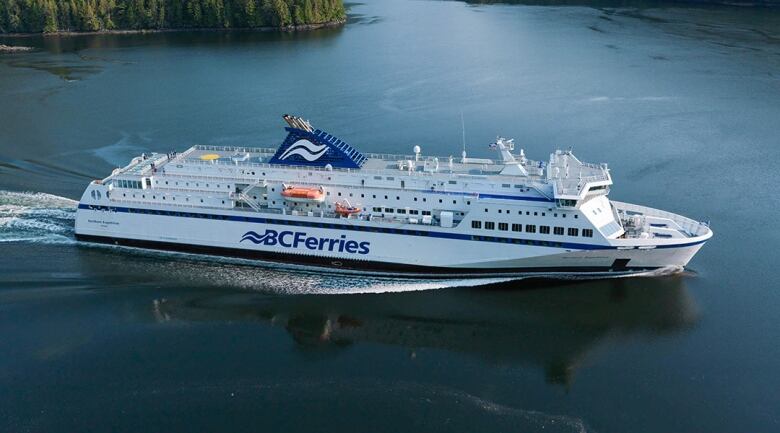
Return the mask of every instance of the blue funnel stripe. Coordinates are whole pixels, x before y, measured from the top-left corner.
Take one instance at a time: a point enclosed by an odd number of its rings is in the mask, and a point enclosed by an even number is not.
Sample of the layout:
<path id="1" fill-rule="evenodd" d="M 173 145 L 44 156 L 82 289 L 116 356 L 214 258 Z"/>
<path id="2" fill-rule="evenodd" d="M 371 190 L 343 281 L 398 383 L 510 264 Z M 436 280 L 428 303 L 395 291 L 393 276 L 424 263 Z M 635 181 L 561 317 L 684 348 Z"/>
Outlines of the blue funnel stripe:
<path id="1" fill-rule="evenodd" d="M 272 164 L 294 165 L 324 167 L 329 164 L 335 168 L 348 168 L 359 169 L 365 162 L 367 158 L 357 150 L 342 140 L 323 131 L 317 130 L 311 132 L 296 128 L 287 127 L 288 135 L 273 157 L 268 161 Z"/>

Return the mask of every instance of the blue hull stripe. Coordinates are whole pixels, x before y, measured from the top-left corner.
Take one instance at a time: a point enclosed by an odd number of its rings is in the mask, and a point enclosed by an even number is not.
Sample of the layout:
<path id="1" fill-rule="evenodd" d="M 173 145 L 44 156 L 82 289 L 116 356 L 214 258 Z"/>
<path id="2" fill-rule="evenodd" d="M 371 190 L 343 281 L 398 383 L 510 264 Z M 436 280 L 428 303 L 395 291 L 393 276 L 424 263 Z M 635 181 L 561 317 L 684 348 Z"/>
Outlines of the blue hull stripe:
<path id="1" fill-rule="evenodd" d="M 216 219 L 228 221 L 257 223 L 266 224 L 341 230 L 429 237 L 448 239 L 477 241 L 510 244 L 521 244 L 557 248 L 584 250 L 602 250 L 617 249 L 617 247 L 603 245 L 548 241 L 489 236 L 462 234 L 436 231 L 399 229 L 366 227 L 366 226 L 326 223 L 317 223 L 307 221 L 254 217 L 187 212 L 155 210 L 151 209 L 89 205 L 80 203 L 78 208 L 87 210 L 112 211 L 126 213 L 140 213 L 163 216 L 202 219 Z M 700 244 L 706 242 L 703 240 L 685 244 L 669 245 L 660 245 L 655 248 L 680 248 Z"/>

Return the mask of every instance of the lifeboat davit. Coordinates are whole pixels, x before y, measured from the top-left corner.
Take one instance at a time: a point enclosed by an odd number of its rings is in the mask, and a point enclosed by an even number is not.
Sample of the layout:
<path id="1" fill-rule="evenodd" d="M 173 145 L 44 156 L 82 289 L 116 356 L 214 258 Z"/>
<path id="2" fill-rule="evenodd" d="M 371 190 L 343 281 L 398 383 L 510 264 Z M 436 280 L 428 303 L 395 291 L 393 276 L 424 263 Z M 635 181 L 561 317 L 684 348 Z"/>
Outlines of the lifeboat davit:
<path id="1" fill-rule="evenodd" d="M 339 215 L 346 217 L 350 215 L 359 214 L 362 210 L 362 208 L 355 206 L 353 206 L 348 203 L 341 203 L 337 202 L 335 205 L 335 212 Z"/>
<path id="2" fill-rule="evenodd" d="M 293 202 L 320 202 L 324 201 L 325 195 L 323 187 L 289 186 L 285 186 L 281 194 L 285 200 Z"/>

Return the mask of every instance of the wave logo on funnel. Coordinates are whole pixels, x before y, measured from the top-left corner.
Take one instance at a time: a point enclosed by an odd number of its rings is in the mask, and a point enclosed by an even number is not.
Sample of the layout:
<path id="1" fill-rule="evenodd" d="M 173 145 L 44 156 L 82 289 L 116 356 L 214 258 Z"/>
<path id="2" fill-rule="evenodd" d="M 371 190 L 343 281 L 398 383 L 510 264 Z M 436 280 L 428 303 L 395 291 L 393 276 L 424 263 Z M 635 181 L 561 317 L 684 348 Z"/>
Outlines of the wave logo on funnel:
<path id="1" fill-rule="evenodd" d="M 288 148 L 279 158 L 281 160 L 285 160 L 293 155 L 297 155 L 310 162 L 316 161 L 326 153 L 328 149 L 328 145 L 317 145 L 306 139 L 299 139 Z"/>

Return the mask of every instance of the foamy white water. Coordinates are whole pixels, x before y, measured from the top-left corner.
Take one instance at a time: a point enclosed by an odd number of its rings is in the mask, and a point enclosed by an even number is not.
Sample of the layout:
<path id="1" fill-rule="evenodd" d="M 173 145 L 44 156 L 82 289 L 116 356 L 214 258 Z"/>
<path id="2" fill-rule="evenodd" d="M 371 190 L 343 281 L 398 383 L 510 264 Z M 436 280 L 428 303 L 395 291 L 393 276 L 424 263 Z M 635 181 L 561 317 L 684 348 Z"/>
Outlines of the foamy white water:
<path id="1" fill-rule="evenodd" d="M 15 242 L 34 242 L 71 243 L 76 241 L 73 236 L 75 213 L 77 202 L 67 198 L 39 192 L 22 192 L 0 191 L 0 243 Z"/>

